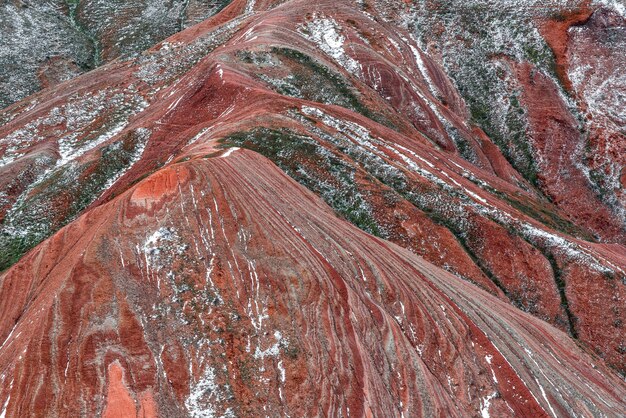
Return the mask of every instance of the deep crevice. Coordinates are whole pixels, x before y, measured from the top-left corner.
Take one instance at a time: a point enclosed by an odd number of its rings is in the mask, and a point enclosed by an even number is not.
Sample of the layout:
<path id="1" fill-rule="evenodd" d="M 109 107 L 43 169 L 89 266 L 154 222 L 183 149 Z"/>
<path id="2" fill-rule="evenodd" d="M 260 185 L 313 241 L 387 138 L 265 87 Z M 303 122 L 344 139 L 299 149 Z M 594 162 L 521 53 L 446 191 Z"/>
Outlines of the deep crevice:
<path id="1" fill-rule="evenodd" d="M 183 0 L 178 18 L 178 32 L 180 32 L 184 30 L 185 29 L 186 17 L 185 15 L 189 5 L 189 0 Z"/>
<path id="2" fill-rule="evenodd" d="M 563 278 L 561 269 L 558 264 L 555 258 L 551 252 L 545 252 L 544 255 L 549 262 L 553 272 L 553 277 L 559 293 L 561 301 L 561 304 L 566 314 L 568 322 L 568 331 L 571 337 L 578 340 L 578 335 L 575 324 L 577 319 L 570 309 L 568 300 L 566 294 L 566 284 Z"/>
<path id="3" fill-rule="evenodd" d="M 92 45 L 93 51 L 91 66 L 88 70 L 94 69 L 98 67 L 102 64 L 101 51 L 100 43 L 96 36 L 91 33 L 85 26 L 80 23 L 77 16 L 77 11 L 81 0 L 65 0 L 69 11 L 68 17 L 72 25 L 77 31 L 86 36 Z"/>
<path id="4" fill-rule="evenodd" d="M 413 204 L 418 210 L 422 210 L 429 218 L 433 222 L 447 229 L 454 237 L 461 247 L 474 263 L 483 273 L 490 280 L 500 289 L 511 303 L 515 304 L 508 291 L 493 272 L 489 269 L 481 259 L 476 256 L 467 243 L 464 237 L 457 233 L 453 225 L 434 212 L 429 211 L 425 211 L 417 206 L 415 206 L 413 202 L 405 197 L 409 203 Z"/>

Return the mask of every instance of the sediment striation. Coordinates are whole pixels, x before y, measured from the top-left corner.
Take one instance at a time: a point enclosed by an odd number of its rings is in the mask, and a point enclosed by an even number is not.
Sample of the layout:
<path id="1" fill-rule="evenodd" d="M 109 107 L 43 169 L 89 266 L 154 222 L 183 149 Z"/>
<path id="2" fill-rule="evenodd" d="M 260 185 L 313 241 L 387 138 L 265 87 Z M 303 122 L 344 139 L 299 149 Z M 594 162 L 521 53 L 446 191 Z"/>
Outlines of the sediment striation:
<path id="1" fill-rule="evenodd" d="M 494 15 L 494 8 L 476 1 L 454 9 L 432 2 L 234 1 L 209 10 L 202 2 L 187 2 L 173 35 L 140 54 L 123 55 L 127 44 L 114 41 L 98 53 L 123 56 L 75 78 L 51 81 L 45 89 L 0 111 L 0 412 L 6 416 L 479 416 L 618 416 L 626 414 L 625 269 L 624 175 L 623 53 L 625 20 L 623 9 L 608 2 L 563 2 L 545 10 L 521 4 Z M 513 15 L 519 37 L 500 25 L 501 45 L 490 31 Z M 75 19 L 97 7 L 97 2 L 79 2 Z M 482 14 L 490 24 L 477 28 L 475 19 Z"/>

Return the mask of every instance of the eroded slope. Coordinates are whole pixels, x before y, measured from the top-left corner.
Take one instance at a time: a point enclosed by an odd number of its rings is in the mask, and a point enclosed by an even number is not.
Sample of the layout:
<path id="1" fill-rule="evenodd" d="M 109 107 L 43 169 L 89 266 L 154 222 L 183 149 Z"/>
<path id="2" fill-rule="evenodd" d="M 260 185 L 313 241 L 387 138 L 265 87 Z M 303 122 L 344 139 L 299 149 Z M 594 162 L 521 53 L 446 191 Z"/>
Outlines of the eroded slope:
<path id="1" fill-rule="evenodd" d="M 598 235 L 619 241 L 614 200 L 582 199 L 594 188 L 588 184 L 556 199 L 526 174 L 471 118 L 472 105 L 446 73 L 438 57 L 395 22 L 403 10 L 346 2 L 234 2 L 214 17 L 176 35 L 132 60 L 115 62 L 5 109 L 0 130 L 0 264 L 6 270 L 0 283 L 7 299 L 1 330 L 5 405 L 12 416 L 43 407 L 115 415 L 115 407 L 170 416 L 198 411 L 247 415 L 266 402 L 272 413 L 373 412 L 378 415 L 510 413 L 559 415 L 608 413 L 623 408 L 623 383 L 611 373 L 625 371 L 623 329 L 626 258 L 623 245 L 598 242 Z M 550 104 L 547 118 L 561 121 L 549 137 L 567 139 L 562 130 L 573 124 L 552 77 L 532 63 L 512 61 L 505 59 L 527 85 L 520 93 L 520 103 Z M 542 159 L 552 179 L 580 165 L 560 164 Z M 606 223 L 570 214 L 576 204 Z M 101 393 L 117 401 L 92 404 L 84 400 Z M 586 24 L 606 27 L 603 11 Z M 72 397 L 59 389 L 69 383 L 81 394 Z M 11 390 L 29 394 L 20 400 L 6 401 Z M 591 29 L 580 31 L 586 42 L 598 42 Z M 55 384 L 41 387 L 40 367 Z M 609 44 L 595 59 L 607 59 L 615 49 Z M 321 405 L 302 388 L 317 387 Z M 546 141 L 544 151 L 568 148 Z M 574 77 L 582 98 L 586 84 Z M 11 389 L 10 376 L 19 376 L 17 389 Z M 24 348 L 38 355 L 19 358 Z M 562 181 L 584 181 L 572 174 Z M 373 235 L 362 234 L 340 218 Z M 597 86 L 601 77 L 584 82 Z"/>
<path id="2" fill-rule="evenodd" d="M 118 413 L 154 416 L 254 415 L 261 411 L 269 415 L 307 415 L 470 416 L 479 411 L 496 415 L 612 414 L 623 410 L 624 386 L 612 373 L 579 349 L 567 335 L 392 244 L 365 234 L 337 217 L 321 200 L 287 177 L 269 161 L 249 151 L 232 149 L 163 168 L 108 204 L 98 207 L 57 233 L 5 274 L 2 281 L 2 298 L 16 301 L 3 307 L 3 317 L 18 321 L 11 329 L 4 321 L 2 334 L 12 333 L 0 350 L 1 392 L 9 416 L 53 413 L 114 416 Z"/>

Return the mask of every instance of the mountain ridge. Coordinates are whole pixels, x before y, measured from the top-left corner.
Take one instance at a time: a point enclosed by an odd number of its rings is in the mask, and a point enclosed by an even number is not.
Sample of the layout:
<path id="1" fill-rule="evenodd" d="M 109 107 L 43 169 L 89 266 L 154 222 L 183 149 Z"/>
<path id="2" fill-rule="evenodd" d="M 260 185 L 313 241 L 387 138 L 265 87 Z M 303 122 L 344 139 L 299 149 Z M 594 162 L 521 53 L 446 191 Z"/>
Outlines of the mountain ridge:
<path id="1" fill-rule="evenodd" d="M 503 78 L 520 90 L 515 97 L 525 119 L 527 153 L 547 168 L 534 177 L 520 171 L 520 162 L 475 121 L 476 106 L 461 93 L 446 64 L 404 26 L 406 6 L 380 1 L 361 6 L 346 2 L 233 2 L 214 16 L 171 37 L 131 60 L 118 60 L 36 94 L 2 111 L 0 133 L 0 247 L 3 258 L 0 285 L 3 315 L 0 324 L 0 401 L 9 417 L 33 413 L 99 415 L 177 416 L 252 415 L 266 404 L 272 414 L 290 414 L 459 415 L 607 415 L 623 409 L 624 373 L 623 306 L 626 261 L 619 219 L 619 187 L 599 198 L 579 146 L 579 121 L 571 109 L 574 103 L 539 64 L 494 56 L 495 67 L 511 73 Z M 611 63 L 621 37 L 604 38 L 607 26 L 619 29 L 619 13 L 600 8 L 568 34 L 567 54 L 580 54 L 580 45 L 599 44 L 594 62 Z M 617 111 L 585 121 L 587 137 L 619 149 L 624 143 Z M 572 89 L 584 100 L 605 75 L 619 90 L 620 67 L 603 66 L 602 75 L 572 77 Z M 620 161 L 620 153 L 606 148 L 594 163 L 608 169 Z M 323 381 L 324 403 L 318 406 L 302 384 Z M 55 384 L 43 387 L 37 370 L 44 370 Z M 389 366 L 403 368 L 396 380 Z M 299 333 L 314 324 L 313 336 Z M 325 370 L 323 358 L 337 363 Z"/>

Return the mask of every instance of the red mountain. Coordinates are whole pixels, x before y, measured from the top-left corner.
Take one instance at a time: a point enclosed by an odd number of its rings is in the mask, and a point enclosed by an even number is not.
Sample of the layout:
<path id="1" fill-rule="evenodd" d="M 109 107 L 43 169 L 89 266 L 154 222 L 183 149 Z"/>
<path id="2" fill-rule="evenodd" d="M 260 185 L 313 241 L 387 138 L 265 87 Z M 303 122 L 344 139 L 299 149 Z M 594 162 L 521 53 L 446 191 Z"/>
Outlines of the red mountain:
<path id="1" fill-rule="evenodd" d="M 0 416 L 485 416 L 620 416 L 626 414 L 626 344 L 624 337 L 626 274 L 624 174 L 626 71 L 626 21 L 620 4 L 584 2 L 541 8 L 532 3 L 496 8 L 487 2 L 234 1 L 214 16 L 171 37 L 136 57 L 119 59 L 15 103 L 0 113 L 0 376 Z"/>

